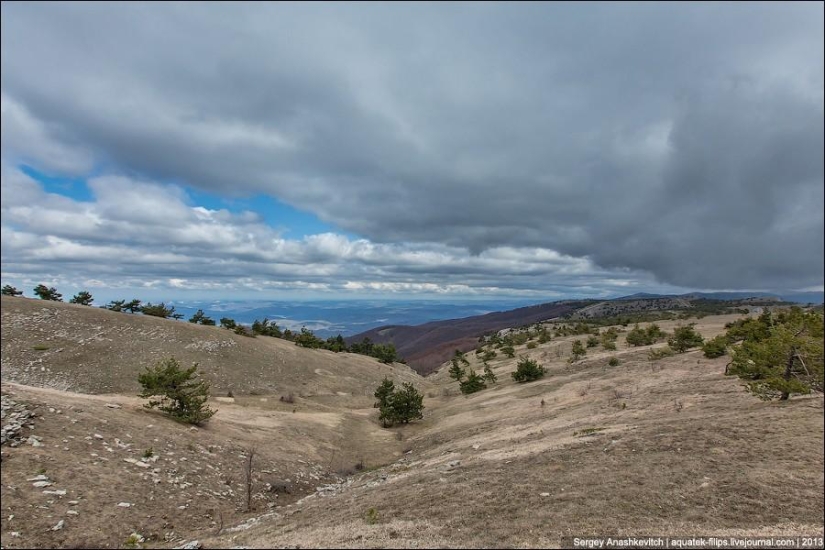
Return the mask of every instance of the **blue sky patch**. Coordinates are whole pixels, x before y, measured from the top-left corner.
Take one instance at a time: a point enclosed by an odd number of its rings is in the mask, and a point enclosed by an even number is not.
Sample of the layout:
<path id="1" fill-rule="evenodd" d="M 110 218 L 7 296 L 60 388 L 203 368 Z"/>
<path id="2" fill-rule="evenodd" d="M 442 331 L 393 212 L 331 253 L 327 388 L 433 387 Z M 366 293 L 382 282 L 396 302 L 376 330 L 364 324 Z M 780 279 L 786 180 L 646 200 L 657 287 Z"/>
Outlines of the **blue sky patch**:
<path id="1" fill-rule="evenodd" d="M 86 178 L 82 178 L 62 176 L 51 176 L 32 167 L 27 165 L 20 165 L 20 170 L 28 176 L 41 184 L 46 192 L 65 196 L 74 200 L 84 202 L 92 202 L 94 198 L 86 183 Z"/>

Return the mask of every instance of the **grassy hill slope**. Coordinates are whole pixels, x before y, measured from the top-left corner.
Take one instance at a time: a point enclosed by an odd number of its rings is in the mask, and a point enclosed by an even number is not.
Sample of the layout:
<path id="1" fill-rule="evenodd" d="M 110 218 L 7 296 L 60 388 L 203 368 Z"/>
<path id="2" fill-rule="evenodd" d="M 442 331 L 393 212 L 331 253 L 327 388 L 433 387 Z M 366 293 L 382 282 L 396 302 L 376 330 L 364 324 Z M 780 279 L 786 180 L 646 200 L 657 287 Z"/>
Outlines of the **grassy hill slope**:
<path id="1" fill-rule="evenodd" d="M 726 358 L 705 359 L 699 350 L 652 361 L 647 353 L 655 346 L 629 347 L 621 333 L 616 352 L 590 347 L 583 361 L 567 362 L 575 336 L 555 338 L 532 349 L 519 345 L 513 360 L 500 355 L 489 362 L 499 381 L 479 393 L 463 396 L 443 366 L 424 380 L 400 365 L 386 367 L 369 358 L 302 349 L 276 339 L 249 339 L 212 328 L 16 298 L 3 300 L 3 415 L 22 404 L 38 414 L 21 428 L 22 444 L 2 447 L 3 514 L 0 521 L 4 547 L 122 547 L 132 531 L 148 538 L 144 546 L 169 548 L 196 537 L 207 547 L 556 547 L 564 535 L 822 535 L 824 515 L 823 396 L 796 397 L 784 403 L 762 401 L 746 393 L 737 379 L 723 376 Z M 142 407 L 130 383 L 142 365 L 159 353 L 181 352 L 182 361 L 199 360 L 220 389 L 232 387 L 235 399 L 214 399 L 218 412 L 204 428 L 194 431 Z M 368 396 L 385 372 L 399 380 L 412 379 L 425 395 L 424 420 L 383 430 Z M 510 376 L 520 356 L 532 357 L 547 368 L 547 376 L 535 382 L 517 385 Z M 243 462 L 250 447 L 256 448 L 252 509 L 244 512 Z M 695 327 L 706 337 L 716 336 L 735 315 L 703 317 Z M 58 385 L 91 392 L 114 391 L 125 394 L 85 395 L 57 390 Z M 158 459 L 147 466 L 136 464 L 150 446 Z M 281 403 L 279 394 L 296 387 L 295 404 Z M 34 488 L 36 475 L 46 475 L 54 486 Z M 478 355 L 467 354 L 472 368 L 481 371 Z M 8 380 L 38 383 L 48 388 L 17 385 Z M 128 332 L 139 342 L 120 345 Z M 670 332 L 677 321 L 657 323 Z"/>

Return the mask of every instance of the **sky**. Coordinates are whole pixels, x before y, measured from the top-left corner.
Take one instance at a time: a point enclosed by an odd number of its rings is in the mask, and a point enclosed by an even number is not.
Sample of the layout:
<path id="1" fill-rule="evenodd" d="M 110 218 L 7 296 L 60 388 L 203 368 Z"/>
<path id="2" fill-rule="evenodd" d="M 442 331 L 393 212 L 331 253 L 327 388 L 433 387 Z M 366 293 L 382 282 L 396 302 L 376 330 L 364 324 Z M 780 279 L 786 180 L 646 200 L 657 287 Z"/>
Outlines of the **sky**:
<path id="1" fill-rule="evenodd" d="M 41 282 L 69 293 L 85 288 L 97 296 L 161 299 L 212 298 L 534 298 L 538 301 L 694 290 L 823 290 L 824 86 L 823 3 L 118 3 L 2 2 L 1 61 L 2 282 L 27 291 Z"/>

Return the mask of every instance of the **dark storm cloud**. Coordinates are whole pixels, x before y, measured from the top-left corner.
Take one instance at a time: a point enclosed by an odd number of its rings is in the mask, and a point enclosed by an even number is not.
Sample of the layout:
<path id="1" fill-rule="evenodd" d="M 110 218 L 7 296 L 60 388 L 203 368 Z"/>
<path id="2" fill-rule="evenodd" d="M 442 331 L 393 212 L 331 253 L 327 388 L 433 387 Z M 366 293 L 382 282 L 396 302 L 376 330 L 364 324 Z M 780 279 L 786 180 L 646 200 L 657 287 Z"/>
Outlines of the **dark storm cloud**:
<path id="1" fill-rule="evenodd" d="M 541 248 L 588 259 L 603 267 L 648 271 L 664 283 L 703 288 L 792 288 L 823 284 L 823 4 L 743 4 L 316 4 L 49 4 L 2 4 L 3 155 L 10 162 L 26 158 L 59 173 L 88 172 L 90 155 L 108 170 L 187 185 L 231 196 L 265 192 L 378 243 L 438 243 L 479 253 L 497 247 Z M 438 264 L 426 263 L 408 269 L 439 272 Z M 499 265 L 489 277 L 502 276 Z"/>

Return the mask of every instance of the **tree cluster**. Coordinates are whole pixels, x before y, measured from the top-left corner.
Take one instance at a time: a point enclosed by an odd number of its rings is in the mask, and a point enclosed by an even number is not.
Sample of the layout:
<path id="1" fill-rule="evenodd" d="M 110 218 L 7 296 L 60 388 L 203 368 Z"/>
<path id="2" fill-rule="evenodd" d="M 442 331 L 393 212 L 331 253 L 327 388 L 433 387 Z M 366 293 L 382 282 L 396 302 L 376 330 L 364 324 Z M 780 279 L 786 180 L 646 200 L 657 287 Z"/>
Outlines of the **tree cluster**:
<path id="1" fill-rule="evenodd" d="M 628 345 L 637 346 L 651 345 L 667 337 L 667 333 L 661 330 L 659 326 L 654 323 L 649 325 L 646 329 L 642 329 L 636 324 L 633 329 L 627 333 L 626 338 Z"/>
<path id="2" fill-rule="evenodd" d="M 377 400 L 373 407 L 379 408 L 379 419 L 384 427 L 390 427 L 397 423 L 407 423 L 413 420 L 423 418 L 423 395 L 410 383 L 403 383 L 401 389 L 396 389 L 394 384 L 389 378 L 385 378 L 373 394 Z"/>

